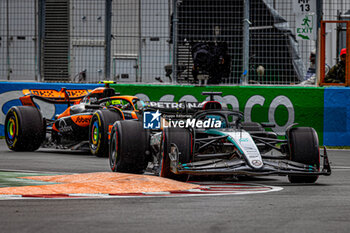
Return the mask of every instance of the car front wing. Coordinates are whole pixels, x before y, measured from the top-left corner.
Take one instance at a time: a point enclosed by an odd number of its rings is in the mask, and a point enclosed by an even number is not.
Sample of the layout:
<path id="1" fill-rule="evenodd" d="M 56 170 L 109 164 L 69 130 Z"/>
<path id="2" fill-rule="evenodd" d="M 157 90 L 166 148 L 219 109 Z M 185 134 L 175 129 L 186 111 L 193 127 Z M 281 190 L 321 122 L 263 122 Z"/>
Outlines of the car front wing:
<path id="1" fill-rule="evenodd" d="M 232 159 L 220 159 L 222 158 L 204 160 L 183 164 L 179 163 L 179 151 L 176 145 L 172 143 L 171 148 L 171 152 L 169 153 L 170 161 L 170 168 L 173 173 L 178 174 L 203 175 L 248 175 L 253 176 L 276 175 L 294 175 L 311 176 L 324 175 L 328 176 L 331 175 L 331 169 L 326 149 L 324 147 L 324 154 L 320 157 L 323 157 L 323 165 L 322 169 L 311 165 L 295 162 L 285 159 L 275 159 L 271 158 L 267 159 L 263 159 L 263 165 L 261 168 L 257 169 L 251 166 L 243 159 L 236 158 Z"/>

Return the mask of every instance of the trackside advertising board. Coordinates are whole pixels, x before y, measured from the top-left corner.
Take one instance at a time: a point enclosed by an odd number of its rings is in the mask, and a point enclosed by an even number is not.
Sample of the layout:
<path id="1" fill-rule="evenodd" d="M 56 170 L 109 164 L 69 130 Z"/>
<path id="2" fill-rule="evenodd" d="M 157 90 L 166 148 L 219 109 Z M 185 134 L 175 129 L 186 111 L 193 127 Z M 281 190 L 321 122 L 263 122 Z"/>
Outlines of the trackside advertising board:
<path id="1" fill-rule="evenodd" d="M 203 87 L 197 86 L 179 86 L 157 85 L 110 85 L 118 92 L 122 94 L 136 95 L 143 100 L 161 101 L 168 102 L 170 101 L 179 102 L 185 101 L 190 102 L 209 100 L 209 96 L 203 96 L 201 92 L 222 92 L 222 96 L 215 96 L 216 100 L 226 103 L 229 109 L 239 110 L 245 114 L 245 121 L 266 122 L 276 123 L 276 127 L 271 129 L 280 135 L 284 135 L 285 130 L 289 124 L 297 123 L 301 126 L 309 126 L 315 128 L 319 135 L 320 141 L 322 144 L 323 136 L 323 112 L 324 108 L 323 99 L 324 88 L 308 87 L 267 87 L 225 86 L 207 86 Z M 167 107 L 161 103 L 157 103 L 163 106 L 156 106 L 162 108 Z"/>
<path id="2" fill-rule="evenodd" d="M 350 146 L 350 89 L 345 87 L 330 87 L 325 89 L 324 96 L 324 103 L 326 107 L 325 111 L 324 122 L 324 141 L 326 145 L 346 146 Z"/>
<path id="3" fill-rule="evenodd" d="M 307 87 L 292 86 L 288 87 L 234 86 L 201 86 L 179 85 L 158 85 L 112 84 L 111 86 L 122 95 L 135 95 L 145 101 L 162 101 L 166 104 L 156 103 L 153 104 L 163 105 L 158 107 L 165 108 L 173 105 L 165 103 L 174 102 L 200 102 L 210 98 L 201 94 L 203 92 L 222 92 L 222 96 L 215 96 L 215 99 L 226 104 L 229 109 L 239 110 L 245 114 L 245 121 L 268 122 L 275 123 L 277 126 L 270 129 L 282 136 L 289 124 L 297 123 L 301 126 L 309 126 L 315 128 L 318 133 L 320 144 L 323 145 L 335 146 L 350 145 L 349 128 L 349 118 L 350 108 L 346 107 L 350 94 L 350 88 Z M 82 89 L 90 90 L 103 85 L 86 84 L 44 83 L 37 83 L 1 82 L 0 89 L 0 136 L 4 136 L 4 122 L 6 113 L 11 106 L 21 105 L 18 97 L 23 96 L 22 89 L 53 89 L 58 91 L 63 87 L 70 89 Z M 36 103 L 47 118 L 52 118 L 63 111 L 66 106 L 51 105 L 43 102 Z"/>

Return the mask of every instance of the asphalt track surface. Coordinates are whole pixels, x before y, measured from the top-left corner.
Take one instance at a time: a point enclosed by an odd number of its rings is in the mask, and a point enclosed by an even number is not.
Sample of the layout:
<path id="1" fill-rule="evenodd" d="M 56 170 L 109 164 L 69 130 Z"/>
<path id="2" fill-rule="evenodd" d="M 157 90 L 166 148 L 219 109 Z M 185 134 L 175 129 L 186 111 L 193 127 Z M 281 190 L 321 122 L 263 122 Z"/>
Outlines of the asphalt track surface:
<path id="1" fill-rule="evenodd" d="M 266 193 L 243 195 L 195 197 L 178 197 L 166 198 L 162 197 L 140 198 L 84 199 L 40 199 L 0 200 L 0 232 L 112 232 L 299 232 L 349 232 L 350 224 L 350 150 L 332 150 L 328 152 L 333 174 L 328 177 L 320 177 L 315 185 L 298 185 L 290 184 L 286 177 L 277 177 L 273 176 L 244 180 L 245 183 L 257 184 L 282 187 L 282 191 Z M 43 149 L 30 153 L 22 153 L 9 151 L 6 146 L 4 140 L 0 140 L 0 171 L 32 172 L 52 174 L 86 173 L 97 172 L 109 172 L 108 160 L 104 158 L 97 158 L 82 152 L 72 152 Z"/>

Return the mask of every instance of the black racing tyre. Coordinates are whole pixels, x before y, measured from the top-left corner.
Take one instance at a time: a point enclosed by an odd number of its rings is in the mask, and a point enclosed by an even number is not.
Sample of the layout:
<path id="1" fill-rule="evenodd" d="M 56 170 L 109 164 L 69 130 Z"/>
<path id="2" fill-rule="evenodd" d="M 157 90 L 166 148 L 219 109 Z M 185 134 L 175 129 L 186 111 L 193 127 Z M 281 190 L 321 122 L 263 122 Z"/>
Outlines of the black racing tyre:
<path id="1" fill-rule="evenodd" d="M 9 149 L 16 151 L 34 151 L 38 149 L 44 140 L 46 136 L 46 124 L 43 118 L 41 112 L 37 108 L 29 106 L 16 106 L 11 108 L 8 112 L 6 116 L 5 123 L 5 138 Z"/>
<path id="2" fill-rule="evenodd" d="M 150 153 L 149 148 L 149 131 L 144 129 L 141 121 L 129 120 L 127 121 L 119 121 L 114 124 L 112 129 L 111 134 L 109 145 L 109 162 L 111 170 L 115 172 L 121 172 L 137 174 L 141 174 L 146 168 L 148 164 L 149 158 L 148 154 Z"/>
<path id="3" fill-rule="evenodd" d="M 90 150 L 92 154 L 98 157 L 108 157 L 108 137 L 109 129 L 116 121 L 123 120 L 119 113 L 114 111 L 108 110 L 97 110 L 93 115 L 90 122 L 89 129 L 89 144 Z"/>
<path id="4" fill-rule="evenodd" d="M 290 156 L 290 160 L 301 163 L 314 166 L 315 167 L 320 168 L 320 157 L 318 137 L 316 132 L 313 128 L 309 127 L 299 127 L 295 128 L 291 128 L 287 133 Z M 315 183 L 319 176 L 305 176 L 289 175 L 288 178 L 291 183 Z"/>
<path id="5" fill-rule="evenodd" d="M 260 123 L 254 122 L 242 122 L 241 124 L 241 128 L 248 132 L 254 132 L 265 131 L 265 130 L 261 125 Z"/>
<path id="6" fill-rule="evenodd" d="M 171 149 L 171 144 L 174 143 L 178 147 L 179 153 L 179 162 L 183 164 L 187 163 L 191 161 L 192 155 L 193 145 L 191 132 L 187 129 L 183 128 L 164 128 L 163 133 L 163 138 L 161 148 L 160 169 L 159 176 L 167 178 L 184 181 L 188 178 L 188 175 L 181 175 L 172 173 L 170 169 L 170 162 L 169 153 Z"/>

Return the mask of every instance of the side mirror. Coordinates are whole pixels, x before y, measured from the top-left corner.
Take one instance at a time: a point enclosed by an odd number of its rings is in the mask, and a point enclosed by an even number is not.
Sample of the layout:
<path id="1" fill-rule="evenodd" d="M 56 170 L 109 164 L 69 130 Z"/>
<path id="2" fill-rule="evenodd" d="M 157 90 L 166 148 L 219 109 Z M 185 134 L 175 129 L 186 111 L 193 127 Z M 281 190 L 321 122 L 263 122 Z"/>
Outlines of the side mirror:
<path id="1" fill-rule="evenodd" d="M 261 123 L 261 126 L 264 128 L 271 128 L 277 126 L 273 123 L 267 122 L 263 123 Z"/>

